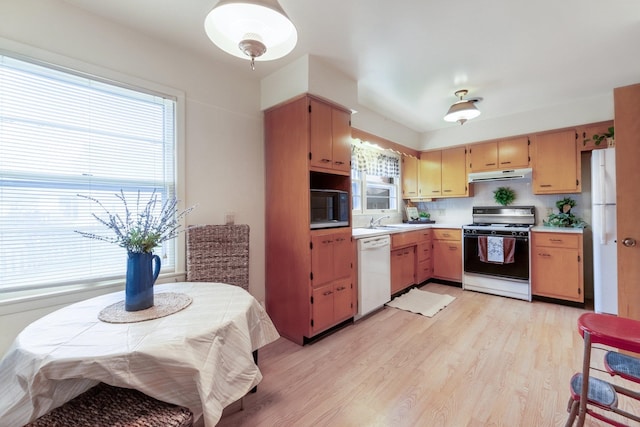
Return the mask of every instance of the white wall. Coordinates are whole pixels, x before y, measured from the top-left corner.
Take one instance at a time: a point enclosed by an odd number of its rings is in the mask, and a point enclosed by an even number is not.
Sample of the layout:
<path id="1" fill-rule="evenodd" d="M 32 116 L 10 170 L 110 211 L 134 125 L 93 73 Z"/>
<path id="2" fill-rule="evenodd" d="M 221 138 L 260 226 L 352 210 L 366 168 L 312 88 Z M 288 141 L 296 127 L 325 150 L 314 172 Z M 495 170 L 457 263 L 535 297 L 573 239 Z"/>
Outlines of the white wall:
<path id="1" fill-rule="evenodd" d="M 188 207 L 197 203 L 197 208 L 187 219 L 188 224 L 223 223 L 225 213 L 234 211 L 237 223 L 248 223 L 251 228 L 250 292 L 260 300 L 264 299 L 264 181 L 262 114 L 259 107 L 259 83 L 227 71 L 224 66 L 113 24 L 75 8 L 64 1 L 52 0 L 4 1 L 0 2 L 0 49 L 22 54 L 95 74 L 106 72 L 109 76 L 125 76 L 133 81 L 143 80 L 182 91 L 186 97 L 184 131 L 184 159 L 186 170 L 183 182 L 186 189 L 184 204 Z M 44 314 L 76 300 L 87 298 L 93 294 L 74 294 L 19 303 L 0 302 L 0 355 L 4 352 L 17 333 L 27 324 Z M 121 284 L 116 288 L 108 287 L 98 292 L 105 292 L 123 288 Z"/>

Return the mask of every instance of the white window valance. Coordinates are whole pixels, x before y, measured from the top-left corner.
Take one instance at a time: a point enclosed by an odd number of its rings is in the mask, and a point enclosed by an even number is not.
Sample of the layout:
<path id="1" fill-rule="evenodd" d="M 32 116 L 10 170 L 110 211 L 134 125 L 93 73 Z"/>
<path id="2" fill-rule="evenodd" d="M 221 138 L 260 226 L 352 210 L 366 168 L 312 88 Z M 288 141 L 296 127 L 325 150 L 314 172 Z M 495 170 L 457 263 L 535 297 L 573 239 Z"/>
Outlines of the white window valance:
<path id="1" fill-rule="evenodd" d="M 375 148 L 368 147 L 359 143 L 357 143 L 352 146 L 352 169 L 360 172 L 364 172 L 368 175 L 374 176 L 395 177 L 400 177 L 400 163 L 398 157 Z"/>

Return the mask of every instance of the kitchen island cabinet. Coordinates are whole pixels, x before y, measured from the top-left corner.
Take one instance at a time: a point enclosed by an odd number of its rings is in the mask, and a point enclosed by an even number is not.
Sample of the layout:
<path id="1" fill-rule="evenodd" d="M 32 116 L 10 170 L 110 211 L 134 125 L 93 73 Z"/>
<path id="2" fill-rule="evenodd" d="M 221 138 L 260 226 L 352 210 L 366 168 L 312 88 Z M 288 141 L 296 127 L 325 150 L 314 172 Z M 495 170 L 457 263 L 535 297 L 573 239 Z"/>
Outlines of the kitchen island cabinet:
<path id="1" fill-rule="evenodd" d="M 539 296 L 580 303 L 584 303 L 583 254 L 583 237 L 581 232 L 572 233 L 564 232 L 545 232 L 533 231 L 532 235 L 531 258 L 532 265 L 531 270 L 532 295 Z"/>
<path id="2" fill-rule="evenodd" d="M 309 95 L 304 95 L 268 109 L 264 114 L 265 138 L 265 197 L 267 201 L 265 217 L 265 301 L 267 311 L 281 336 L 301 345 L 315 336 L 355 315 L 356 305 L 353 267 L 355 263 L 351 227 L 311 230 L 310 219 L 310 188 L 319 188 L 351 192 L 350 167 L 350 141 L 349 110 Z"/>
<path id="3" fill-rule="evenodd" d="M 433 249 L 433 277 L 446 280 L 458 282 L 462 282 L 462 239 L 461 230 L 457 229 L 449 229 L 445 228 L 439 229 L 432 229 Z"/>
<path id="4" fill-rule="evenodd" d="M 543 133 L 534 136 L 532 147 L 532 167 L 533 173 L 532 186 L 534 194 L 553 194 L 576 193 L 581 192 L 580 176 L 581 172 L 580 151 L 577 146 L 578 133 L 573 129 Z"/>

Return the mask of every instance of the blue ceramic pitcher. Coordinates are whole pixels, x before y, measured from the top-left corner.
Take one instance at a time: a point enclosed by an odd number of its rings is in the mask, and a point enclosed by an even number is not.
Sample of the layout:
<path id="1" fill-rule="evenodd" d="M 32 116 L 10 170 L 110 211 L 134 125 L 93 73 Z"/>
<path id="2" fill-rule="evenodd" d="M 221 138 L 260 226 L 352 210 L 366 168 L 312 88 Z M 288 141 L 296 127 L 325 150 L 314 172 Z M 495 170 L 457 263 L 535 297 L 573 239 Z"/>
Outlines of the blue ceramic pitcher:
<path id="1" fill-rule="evenodd" d="M 137 311 L 149 308 L 154 305 L 154 291 L 153 286 L 159 274 L 161 267 L 161 261 L 159 256 L 151 253 L 138 253 L 128 252 L 125 292 L 125 311 Z"/>

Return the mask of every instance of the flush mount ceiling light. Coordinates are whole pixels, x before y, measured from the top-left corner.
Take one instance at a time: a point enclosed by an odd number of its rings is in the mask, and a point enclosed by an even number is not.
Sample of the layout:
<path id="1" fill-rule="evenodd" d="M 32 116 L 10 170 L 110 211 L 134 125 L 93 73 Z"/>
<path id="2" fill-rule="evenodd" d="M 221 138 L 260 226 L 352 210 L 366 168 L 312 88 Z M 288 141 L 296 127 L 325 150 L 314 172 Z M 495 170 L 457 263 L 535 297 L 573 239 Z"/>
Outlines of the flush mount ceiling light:
<path id="1" fill-rule="evenodd" d="M 222 0 L 208 13 L 204 24 L 207 35 L 218 47 L 230 54 L 241 58 L 250 59 L 252 69 L 255 69 L 255 60 L 267 61 L 280 58 L 291 52 L 297 43 L 297 33 L 296 29 L 276 0 L 244 0 L 240 1 Z"/>
<path id="2" fill-rule="evenodd" d="M 445 121 L 452 122 L 459 122 L 461 125 L 468 120 L 472 119 L 480 115 L 482 113 L 475 107 L 475 103 L 480 101 L 480 98 L 472 98 L 464 100 L 463 97 L 467 95 L 468 90 L 464 89 L 455 92 L 455 96 L 460 99 L 450 107 L 444 118 Z"/>

